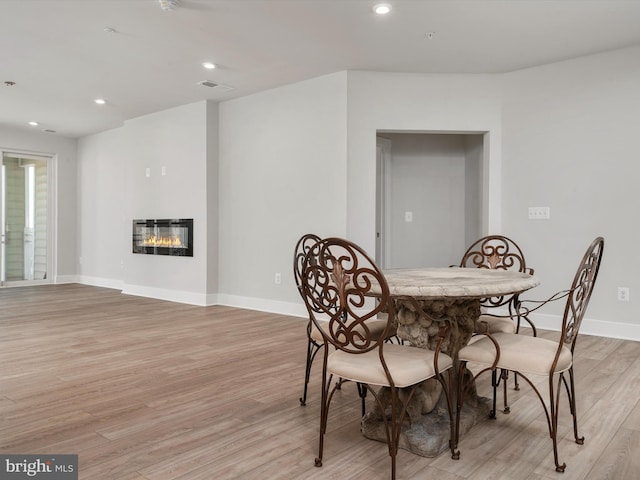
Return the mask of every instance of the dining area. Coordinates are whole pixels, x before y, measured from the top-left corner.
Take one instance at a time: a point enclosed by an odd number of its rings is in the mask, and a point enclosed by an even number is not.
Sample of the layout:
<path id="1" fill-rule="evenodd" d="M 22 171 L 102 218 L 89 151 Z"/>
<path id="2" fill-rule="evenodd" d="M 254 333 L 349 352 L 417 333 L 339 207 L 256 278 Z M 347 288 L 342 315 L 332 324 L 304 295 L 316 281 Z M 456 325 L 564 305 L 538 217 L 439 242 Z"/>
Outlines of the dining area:
<path id="1" fill-rule="evenodd" d="M 573 359 L 577 336 L 597 277 L 604 248 L 604 238 L 598 237 L 587 246 L 569 287 L 543 300 L 526 300 L 523 295 L 541 284 L 515 241 L 496 234 L 478 239 L 463 255 L 459 266 L 381 270 L 363 249 L 349 240 L 308 234 L 300 238 L 294 250 L 294 277 L 309 315 L 307 353 L 304 389 L 300 404 L 305 407 L 311 387 L 320 396 L 319 441 L 315 466 L 320 467 L 331 460 L 324 455 L 325 444 L 334 440 L 327 433 L 332 397 L 350 383 L 355 383 L 361 406 L 360 433 L 367 439 L 386 443 L 391 465 L 390 478 L 395 479 L 401 449 L 417 456 L 459 463 L 465 462 L 465 441 L 479 427 L 499 438 L 512 427 L 510 399 L 526 404 L 524 410 L 530 416 L 537 413 L 548 434 L 531 433 L 535 441 L 522 432 L 523 447 L 543 440 L 553 459 L 540 466 L 545 475 L 562 473 L 568 468 L 558 444 L 566 444 L 565 417 L 569 417 L 575 445 L 584 445 L 585 439 L 580 432 Z M 564 314 L 558 333 L 538 331 L 530 315 L 550 302 L 565 302 Z M 320 385 L 309 385 L 314 360 L 322 370 Z"/>

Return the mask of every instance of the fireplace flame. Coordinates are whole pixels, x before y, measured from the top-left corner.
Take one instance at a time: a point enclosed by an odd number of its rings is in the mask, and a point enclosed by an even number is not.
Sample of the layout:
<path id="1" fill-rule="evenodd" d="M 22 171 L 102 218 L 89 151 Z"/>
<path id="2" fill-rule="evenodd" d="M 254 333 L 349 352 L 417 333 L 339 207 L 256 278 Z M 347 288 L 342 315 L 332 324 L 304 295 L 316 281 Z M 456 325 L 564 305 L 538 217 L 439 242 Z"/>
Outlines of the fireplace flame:
<path id="1" fill-rule="evenodd" d="M 146 247 L 168 247 L 177 248 L 184 247 L 179 237 L 171 236 L 162 236 L 150 235 L 144 239 L 142 245 Z"/>

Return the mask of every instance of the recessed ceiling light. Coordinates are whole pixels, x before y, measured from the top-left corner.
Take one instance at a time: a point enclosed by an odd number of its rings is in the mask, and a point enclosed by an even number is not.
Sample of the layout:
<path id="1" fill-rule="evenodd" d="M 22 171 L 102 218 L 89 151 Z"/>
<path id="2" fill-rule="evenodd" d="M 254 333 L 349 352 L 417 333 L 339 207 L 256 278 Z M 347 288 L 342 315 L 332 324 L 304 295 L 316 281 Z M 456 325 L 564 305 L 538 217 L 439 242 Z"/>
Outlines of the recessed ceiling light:
<path id="1" fill-rule="evenodd" d="M 205 62 L 201 65 L 206 69 L 207 69 L 211 70 L 216 68 L 216 66 L 214 63 L 210 62 Z"/>
<path id="2" fill-rule="evenodd" d="M 377 14 L 379 15 L 383 15 L 388 14 L 392 10 L 392 6 L 390 4 L 384 3 L 380 3 L 382 4 L 377 4 L 373 7 L 373 11 Z"/>
<path id="3" fill-rule="evenodd" d="M 106 104 L 106 100 L 105 100 L 101 98 L 98 98 L 94 100 L 95 103 L 101 105 L 102 105 Z"/>
<path id="4" fill-rule="evenodd" d="M 33 121 L 29 121 L 28 124 L 32 126 L 37 126 L 40 124 L 37 122 Z"/>

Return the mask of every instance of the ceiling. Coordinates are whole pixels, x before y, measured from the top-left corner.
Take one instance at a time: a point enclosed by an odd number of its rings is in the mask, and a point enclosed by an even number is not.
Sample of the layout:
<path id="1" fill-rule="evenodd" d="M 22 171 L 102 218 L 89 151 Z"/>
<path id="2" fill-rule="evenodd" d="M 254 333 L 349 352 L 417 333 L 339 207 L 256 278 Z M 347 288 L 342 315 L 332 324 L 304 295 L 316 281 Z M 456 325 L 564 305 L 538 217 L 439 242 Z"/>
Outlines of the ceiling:
<path id="1" fill-rule="evenodd" d="M 168 12 L 160 8 L 159 0 L 0 0 L 0 126 L 55 132 L 43 134 L 77 137 L 118 127 L 131 118 L 206 99 L 222 101 L 274 87 L 342 70 L 430 73 L 501 73 L 640 44 L 640 0 L 498 0 L 385 0 L 393 6 L 392 12 L 384 17 L 373 14 L 374 0 L 177 0 L 180 7 Z M 197 84 L 204 79 L 233 88 L 227 91 Z M 200 65 L 205 61 L 213 61 L 219 67 L 209 72 Z M 93 102 L 99 96 L 108 102 L 101 107 Z M 39 121 L 39 126 L 28 127 L 28 121 Z"/>

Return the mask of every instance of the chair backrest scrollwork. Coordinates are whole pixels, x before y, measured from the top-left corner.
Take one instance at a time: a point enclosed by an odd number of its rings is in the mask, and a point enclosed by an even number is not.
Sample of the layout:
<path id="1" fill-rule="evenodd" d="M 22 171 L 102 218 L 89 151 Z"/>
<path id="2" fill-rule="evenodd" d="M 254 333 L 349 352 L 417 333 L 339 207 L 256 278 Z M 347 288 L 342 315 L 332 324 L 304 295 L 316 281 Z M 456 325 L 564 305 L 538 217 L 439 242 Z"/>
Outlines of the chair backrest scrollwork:
<path id="1" fill-rule="evenodd" d="M 533 274 L 533 269 L 527 268 L 523 252 L 515 242 L 506 236 L 496 235 L 491 235 L 479 239 L 473 244 L 468 249 L 463 256 L 460 267 L 470 267 L 518 271 Z"/>
<path id="2" fill-rule="evenodd" d="M 560 342 L 570 346 L 571 350 L 573 351 L 579 330 L 591 297 L 600 266 L 604 248 L 604 238 L 598 236 L 588 247 L 581 261 L 568 294 L 563 319 L 562 338 Z"/>
<path id="3" fill-rule="evenodd" d="M 293 270 L 295 283 L 298 289 L 301 289 L 302 281 L 302 273 L 303 263 L 306 255 L 311 249 L 321 238 L 317 235 L 309 233 L 302 236 L 298 241 L 294 249 Z"/>
<path id="4" fill-rule="evenodd" d="M 304 264 L 307 255 L 321 239 L 318 235 L 309 233 L 302 236 L 298 241 L 294 250 L 294 259 L 293 268 L 294 278 L 300 295 L 304 298 L 302 291 L 302 280 Z M 315 309 L 316 314 L 322 312 L 317 305 L 306 302 L 304 303 L 308 310 L 310 308 Z M 316 258 L 312 256 L 307 260 L 313 263 L 318 262 Z M 325 307 L 330 308 L 335 308 L 335 305 L 326 304 Z M 309 320 L 309 328 L 311 328 L 312 321 L 310 317 Z"/>
<path id="5" fill-rule="evenodd" d="M 302 286 L 301 291 L 311 318 L 327 342 L 336 348 L 351 353 L 364 353 L 377 347 L 381 348 L 392 323 L 388 320 L 384 334 L 373 334 L 369 325 L 371 321 L 377 320 L 378 313 L 387 312 L 389 319 L 393 317 L 393 305 L 386 280 L 383 274 L 363 249 L 350 241 L 338 238 L 328 238 L 319 241 L 309 250 L 304 258 L 301 279 Z M 322 316 L 328 323 L 319 324 Z"/>
<path id="6" fill-rule="evenodd" d="M 481 268 L 497 270 L 508 270 L 526 273 L 533 275 L 534 270 L 526 266 L 524 254 L 518 245 L 508 237 L 500 235 L 489 235 L 479 239 L 470 246 L 464 254 L 460 263 L 460 267 L 469 268 Z M 489 307 L 498 307 L 508 304 L 511 300 L 513 296 L 509 295 L 482 299 L 482 305 Z"/>

